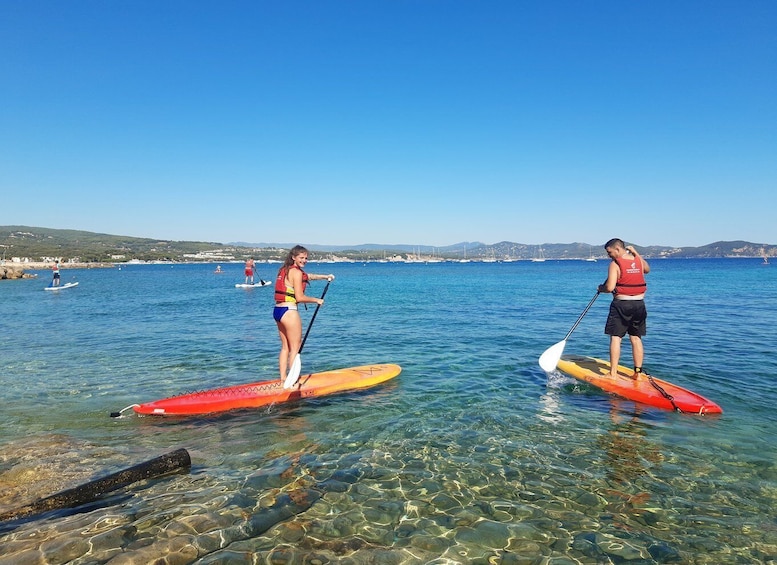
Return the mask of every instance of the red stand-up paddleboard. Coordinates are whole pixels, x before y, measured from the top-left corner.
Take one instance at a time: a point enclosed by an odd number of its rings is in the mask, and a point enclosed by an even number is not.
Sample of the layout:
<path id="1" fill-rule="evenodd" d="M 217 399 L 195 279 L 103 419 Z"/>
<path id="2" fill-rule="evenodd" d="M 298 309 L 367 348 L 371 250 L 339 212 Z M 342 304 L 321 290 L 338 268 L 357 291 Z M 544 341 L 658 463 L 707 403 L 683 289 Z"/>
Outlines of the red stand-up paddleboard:
<path id="1" fill-rule="evenodd" d="M 281 403 L 347 391 L 367 388 L 389 380 L 400 374 L 401 367 L 394 364 L 376 364 L 301 375 L 296 385 L 289 389 L 284 389 L 282 381 L 278 379 L 192 393 L 132 406 L 137 414 L 174 416 L 179 415 L 201 415 L 245 408 L 255 408 L 275 403 Z"/>
<path id="2" fill-rule="evenodd" d="M 622 366 L 618 366 L 618 375 L 615 379 L 609 376 L 610 363 L 596 358 L 579 356 L 563 356 L 557 366 L 559 370 L 573 377 L 591 384 L 603 390 L 630 400 L 659 408 L 697 414 L 719 414 L 723 411 L 718 404 L 696 393 L 657 378 L 643 374 L 636 378 L 632 378 L 633 370 Z"/>

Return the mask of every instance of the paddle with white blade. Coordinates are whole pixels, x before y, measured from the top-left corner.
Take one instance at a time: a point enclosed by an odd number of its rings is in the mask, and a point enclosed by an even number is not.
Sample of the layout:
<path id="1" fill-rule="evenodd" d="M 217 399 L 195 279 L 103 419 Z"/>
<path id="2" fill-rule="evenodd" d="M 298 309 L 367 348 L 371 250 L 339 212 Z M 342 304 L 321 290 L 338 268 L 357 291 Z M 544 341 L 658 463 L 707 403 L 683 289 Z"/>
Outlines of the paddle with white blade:
<path id="1" fill-rule="evenodd" d="M 562 356 L 567 340 L 579 324 L 599 296 L 600 292 L 598 290 L 575 323 L 566 335 L 563 340 L 555 344 L 546 350 L 539 358 L 539 365 L 547 374 L 555 370 Z"/>
<path id="2" fill-rule="evenodd" d="M 301 358 L 300 354 L 304 346 L 317 314 L 321 305 L 318 304 L 309 324 L 299 350 L 284 381 L 283 388 L 285 389 L 289 389 L 296 385 L 300 375 L 301 369 Z M 322 293 L 321 298 L 323 300 L 329 287 L 331 281 L 328 280 Z"/>

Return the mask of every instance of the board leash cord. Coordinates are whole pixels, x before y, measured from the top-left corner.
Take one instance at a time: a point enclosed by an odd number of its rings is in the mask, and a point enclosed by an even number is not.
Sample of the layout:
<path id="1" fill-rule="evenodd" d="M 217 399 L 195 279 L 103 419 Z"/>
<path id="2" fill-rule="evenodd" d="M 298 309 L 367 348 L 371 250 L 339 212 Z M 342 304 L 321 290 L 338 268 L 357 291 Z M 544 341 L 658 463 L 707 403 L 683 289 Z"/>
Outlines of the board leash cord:
<path id="1" fill-rule="evenodd" d="M 683 412 L 676 404 L 672 395 L 668 394 L 654 379 L 650 374 L 644 373 L 640 371 L 641 373 L 646 375 L 649 381 L 654 388 L 671 403 L 675 411 L 682 413 Z"/>
<path id="2" fill-rule="evenodd" d="M 116 412 L 114 412 L 110 413 L 110 417 L 115 418 L 121 417 L 125 411 L 127 411 L 134 408 L 135 407 L 139 406 L 139 404 L 132 404 Z"/>

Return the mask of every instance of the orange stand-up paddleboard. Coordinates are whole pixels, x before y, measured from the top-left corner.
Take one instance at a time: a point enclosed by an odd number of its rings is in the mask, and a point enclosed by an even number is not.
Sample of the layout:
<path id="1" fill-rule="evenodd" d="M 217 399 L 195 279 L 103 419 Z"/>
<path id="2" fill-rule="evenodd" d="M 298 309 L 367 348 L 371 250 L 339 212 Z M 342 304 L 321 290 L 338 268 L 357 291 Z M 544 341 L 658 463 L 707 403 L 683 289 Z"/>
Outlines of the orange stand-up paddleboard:
<path id="1" fill-rule="evenodd" d="M 614 378 L 609 376 L 610 363 L 596 358 L 579 356 L 563 356 L 557 366 L 559 370 L 573 377 L 591 384 L 603 390 L 631 400 L 659 408 L 697 414 L 719 414 L 723 411 L 717 403 L 686 389 L 642 373 L 638 378 L 632 378 L 633 370 L 622 366 L 618 366 L 618 376 Z"/>
<path id="2" fill-rule="evenodd" d="M 289 389 L 284 389 L 282 381 L 278 379 L 197 392 L 132 406 L 136 413 L 146 415 L 202 415 L 238 409 L 253 408 L 331 394 L 346 391 L 367 388 L 389 380 L 400 374 L 401 367 L 394 364 L 376 364 L 301 375 L 296 385 Z"/>

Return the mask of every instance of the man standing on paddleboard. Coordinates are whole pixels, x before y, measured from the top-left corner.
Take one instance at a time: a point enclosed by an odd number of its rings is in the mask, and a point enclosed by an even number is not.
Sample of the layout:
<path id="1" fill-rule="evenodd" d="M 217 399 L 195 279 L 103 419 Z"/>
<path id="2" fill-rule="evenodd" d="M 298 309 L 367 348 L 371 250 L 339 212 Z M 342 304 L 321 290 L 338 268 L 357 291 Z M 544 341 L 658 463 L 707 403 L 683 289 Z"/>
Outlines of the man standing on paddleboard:
<path id="1" fill-rule="evenodd" d="M 52 265 L 53 274 L 53 278 L 51 286 L 56 287 L 60 286 L 61 279 L 60 274 L 60 267 L 59 260 L 55 260 L 53 267 Z"/>
<path id="2" fill-rule="evenodd" d="M 245 284 L 254 284 L 255 263 L 252 257 L 246 260 L 244 270 L 245 280 Z"/>
<path id="3" fill-rule="evenodd" d="M 604 248 L 611 259 L 607 279 L 598 288 L 599 292 L 614 294 L 605 326 L 604 333 L 610 336 L 610 377 L 616 377 L 620 355 L 622 338 L 628 333 L 631 342 L 634 365 L 634 379 L 643 371 L 644 348 L 641 337 L 646 335 L 646 323 L 647 313 L 644 299 L 646 288 L 645 274 L 649 273 L 650 268 L 646 260 L 641 257 L 633 246 L 626 246 L 621 239 L 614 238 L 605 243 Z"/>

